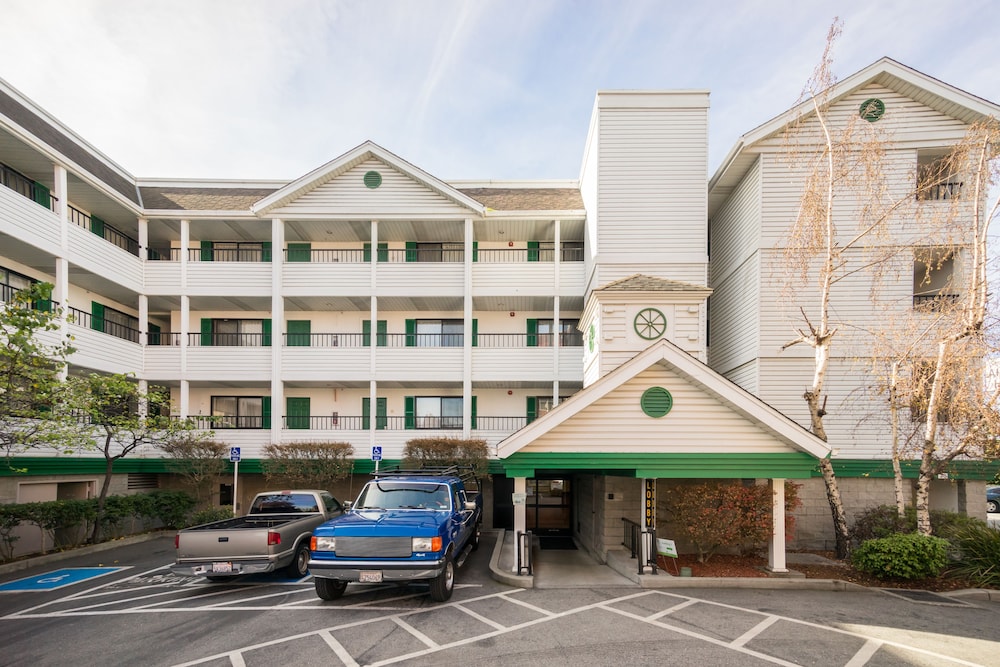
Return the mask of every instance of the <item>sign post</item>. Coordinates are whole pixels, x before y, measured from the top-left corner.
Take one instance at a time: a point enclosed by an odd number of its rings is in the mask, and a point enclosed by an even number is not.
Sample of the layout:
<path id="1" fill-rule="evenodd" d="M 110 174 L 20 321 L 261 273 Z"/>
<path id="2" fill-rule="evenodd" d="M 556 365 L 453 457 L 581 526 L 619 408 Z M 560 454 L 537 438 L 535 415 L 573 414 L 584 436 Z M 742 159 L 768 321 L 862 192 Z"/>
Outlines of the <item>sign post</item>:
<path id="1" fill-rule="evenodd" d="M 234 465 L 233 503 L 233 511 L 234 517 L 237 513 L 238 497 L 238 468 L 241 457 L 241 447 L 230 447 L 230 460 Z"/>
<path id="2" fill-rule="evenodd" d="M 379 463 L 382 459 L 382 446 L 373 446 L 372 448 L 371 459 L 374 463 L 374 471 L 378 473 L 379 467 Z"/>

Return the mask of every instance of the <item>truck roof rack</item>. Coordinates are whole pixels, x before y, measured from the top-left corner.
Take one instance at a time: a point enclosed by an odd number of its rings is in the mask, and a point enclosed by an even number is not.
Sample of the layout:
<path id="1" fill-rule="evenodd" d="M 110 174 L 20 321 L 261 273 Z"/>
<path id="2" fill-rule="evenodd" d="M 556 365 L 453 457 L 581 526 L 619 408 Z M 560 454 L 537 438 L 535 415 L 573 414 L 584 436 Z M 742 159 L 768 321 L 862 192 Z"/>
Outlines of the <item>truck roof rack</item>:
<path id="1" fill-rule="evenodd" d="M 411 467 L 395 466 L 378 470 L 371 473 L 373 477 L 398 476 L 428 477 L 433 476 L 452 476 L 460 478 L 464 483 L 470 480 L 475 480 L 478 487 L 478 478 L 472 465 L 456 465 L 443 466 L 425 466 L 417 468 Z"/>

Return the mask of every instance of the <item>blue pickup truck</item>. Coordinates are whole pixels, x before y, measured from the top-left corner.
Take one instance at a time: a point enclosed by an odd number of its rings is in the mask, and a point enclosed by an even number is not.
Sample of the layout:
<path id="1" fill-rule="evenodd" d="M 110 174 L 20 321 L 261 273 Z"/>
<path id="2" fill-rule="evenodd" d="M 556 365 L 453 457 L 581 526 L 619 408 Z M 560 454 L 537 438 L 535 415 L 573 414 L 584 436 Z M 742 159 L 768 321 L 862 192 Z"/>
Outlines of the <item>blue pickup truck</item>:
<path id="1" fill-rule="evenodd" d="M 325 600 L 333 600 L 342 596 L 349 582 L 369 583 L 429 581 L 431 598 L 438 602 L 450 599 L 454 587 L 455 569 L 463 563 L 469 552 L 478 548 L 482 518 L 482 502 L 478 482 L 470 470 L 451 466 L 446 468 L 396 469 L 377 472 L 361 491 L 355 503 L 342 515 L 315 528 L 311 542 L 311 556 L 308 567 L 314 578 L 317 596 Z"/>

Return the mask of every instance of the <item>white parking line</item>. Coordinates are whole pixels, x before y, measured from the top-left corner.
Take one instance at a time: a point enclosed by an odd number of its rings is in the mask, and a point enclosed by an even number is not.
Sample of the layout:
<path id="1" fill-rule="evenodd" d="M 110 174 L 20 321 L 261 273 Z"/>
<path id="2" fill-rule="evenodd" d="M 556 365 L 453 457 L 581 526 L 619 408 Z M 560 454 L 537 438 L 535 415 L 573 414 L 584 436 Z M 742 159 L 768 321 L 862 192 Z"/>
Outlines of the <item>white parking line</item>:
<path id="1" fill-rule="evenodd" d="M 864 667 L 883 645 L 881 640 L 870 639 L 859 649 L 845 667 Z"/>

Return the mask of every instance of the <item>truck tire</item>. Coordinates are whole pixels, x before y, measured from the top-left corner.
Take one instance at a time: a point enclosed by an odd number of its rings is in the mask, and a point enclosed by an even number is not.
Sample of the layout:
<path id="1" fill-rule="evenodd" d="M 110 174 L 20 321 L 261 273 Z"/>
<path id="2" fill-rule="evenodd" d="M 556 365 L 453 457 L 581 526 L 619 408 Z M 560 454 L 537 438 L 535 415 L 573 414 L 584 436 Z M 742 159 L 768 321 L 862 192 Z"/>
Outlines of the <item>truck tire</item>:
<path id="1" fill-rule="evenodd" d="M 481 533 L 481 524 L 477 523 L 474 528 L 473 534 L 470 539 L 469 543 L 471 547 L 471 551 L 475 551 L 478 550 L 480 541 Z"/>
<path id="2" fill-rule="evenodd" d="M 315 589 L 318 596 L 324 600 L 335 600 L 340 598 L 344 593 L 349 582 L 323 578 L 315 578 Z"/>
<path id="3" fill-rule="evenodd" d="M 290 564 L 285 568 L 285 572 L 288 576 L 296 579 L 300 579 L 308 574 L 308 563 L 310 559 L 310 551 L 307 543 L 303 542 L 297 548 Z"/>
<path id="4" fill-rule="evenodd" d="M 447 601 L 451 597 L 454 586 L 455 570 L 454 563 L 450 552 L 445 560 L 444 569 L 439 575 L 430 581 L 430 595 L 433 600 L 439 602 Z"/>

